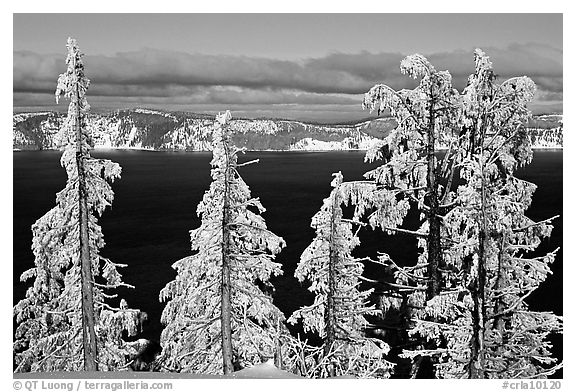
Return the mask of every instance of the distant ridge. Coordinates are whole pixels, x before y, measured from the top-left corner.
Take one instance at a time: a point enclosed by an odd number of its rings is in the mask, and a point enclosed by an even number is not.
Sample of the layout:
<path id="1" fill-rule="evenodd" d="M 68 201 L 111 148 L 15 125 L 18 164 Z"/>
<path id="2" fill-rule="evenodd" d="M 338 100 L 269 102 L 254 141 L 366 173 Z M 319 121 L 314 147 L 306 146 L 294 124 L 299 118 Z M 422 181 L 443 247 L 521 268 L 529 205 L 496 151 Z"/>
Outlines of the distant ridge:
<path id="1" fill-rule="evenodd" d="M 211 132 L 214 115 L 179 111 L 172 112 L 154 109 L 137 108 L 116 110 L 105 114 L 89 114 L 87 126 L 91 127 L 95 148 L 107 148 L 163 150 L 210 151 Z M 366 150 L 378 140 L 383 138 L 397 125 L 391 117 L 379 117 L 346 124 L 323 124 L 281 119 L 256 119 L 234 118 L 231 123 L 235 145 L 251 150 L 298 151 L 355 150 Z M 13 150 L 40 150 L 57 148 L 56 136 L 66 113 L 43 111 L 41 112 L 23 112 L 13 114 Z M 535 117 L 528 126 L 533 134 L 533 146 L 537 148 L 562 148 L 562 115 L 544 115 Z"/>

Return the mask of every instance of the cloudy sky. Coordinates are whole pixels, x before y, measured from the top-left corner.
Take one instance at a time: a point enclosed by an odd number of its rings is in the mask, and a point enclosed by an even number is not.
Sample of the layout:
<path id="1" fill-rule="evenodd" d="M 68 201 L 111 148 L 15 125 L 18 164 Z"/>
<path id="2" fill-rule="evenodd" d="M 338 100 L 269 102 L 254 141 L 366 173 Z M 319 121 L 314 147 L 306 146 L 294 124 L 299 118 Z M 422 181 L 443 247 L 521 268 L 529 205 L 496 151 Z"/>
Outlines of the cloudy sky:
<path id="1" fill-rule="evenodd" d="M 535 113 L 562 112 L 563 92 L 562 14 L 58 14 L 13 14 L 13 111 L 55 109 L 54 92 L 58 75 L 65 70 L 66 38 L 71 36 L 77 39 L 85 57 L 86 72 L 91 81 L 88 98 L 94 111 L 108 111 L 119 108 L 140 107 L 212 113 L 230 108 L 237 117 L 276 117 L 325 122 L 355 121 L 369 116 L 361 108 L 362 94 L 376 83 L 385 83 L 397 89 L 414 86 L 414 81 L 399 73 L 399 64 L 404 55 L 422 53 L 439 69 L 447 69 L 452 73 L 456 89 L 463 89 L 467 76 L 473 69 L 473 49 L 479 46 L 491 56 L 497 74 L 503 77 L 526 75 L 532 77 L 540 89 L 531 108 Z"/>

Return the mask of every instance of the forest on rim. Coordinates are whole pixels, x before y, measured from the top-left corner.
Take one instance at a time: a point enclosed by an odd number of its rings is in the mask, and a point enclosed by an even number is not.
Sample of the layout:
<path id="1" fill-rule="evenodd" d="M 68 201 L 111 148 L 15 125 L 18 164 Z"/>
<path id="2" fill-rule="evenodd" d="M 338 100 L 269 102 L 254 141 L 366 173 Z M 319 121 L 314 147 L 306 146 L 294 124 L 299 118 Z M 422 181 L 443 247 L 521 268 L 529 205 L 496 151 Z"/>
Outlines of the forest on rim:
<path id="1" fill-rule="evenodd" d="M 547 378 L 563 366 L 551 353 L 550 335 L 563 332 L 562 316 L 530 310 L 527 299 L 549 275 L 557 250 L 538 255 L 537 246 L 552 232 L 554 217 L 535 222 L 525 215 L 537 186 L 514 176 L 517 169 L 529 164 L 533 156 L 528 126 L 532 116 L 527 107 L 537 88 L 527 76 L 498 81 L 489 57 L 478 48 L 474 54 L 475 70 L 462 92 L 455 90 L 449 71 L 439 71 L 421 54 L 408 55 L 400 64 L 401 73 L 418 80 L 417 88 L 397 91 L 386 85 L 375 85 L 365 95 L 362 106 L 371 112 L 390 114 L 398 125 L 366 152 L 365 160 L 381 164 L 358 181 L 346 181 L 340 173 L 334 173 L 332 189 L 311 221 L 316 236 L 302 254 L 294 276 L 314 294 L 314 302 L 286 316 L 273 303 L 272 277 L 282 274 L 282 265 L 273 260 L 288 244 L 268 229 L 262 213 L 266 210 L 241 177 L 241 167 L 257 161 L 238 162 L 244 149 L 234 145 L 229 111 L 216 116 L 211 132 L 212 182 L 197 207 L 201 225 L 190 230 L 191 255 L 173 263 L 177 276 L 160 291 L 158 299 L 166 304 L 162 316 L 161 353 L 146 367 L 155 371 L 226 375 L 271 360 L 281 370 L 308 378 L 340 377 L 389 378 L 399 363 L 408 363 L 410 378 L 423 377 L 429 367 L 436 378 Z M 121 167 L 115 162 L 90 156 L 93 141 L 86 120 L 90 109 L 86 97 L 89 84 L 76 40 L 68 39 L 67 71 L 59 76 L 55 96 L 69 99 L 68 115 L 57 135 L 68 180 L 56 197 L 56 205 L 32 226 L 35 267 L 23 273 L 21 281 L 31 281 L 25 297 L 14 306 L 15 322 L 14 356 L 15 372 L 92 371 L 130 371 L 140 350 L 130 338 L 140 331 L 141 313 L 115 294 L 117 287 L 133 287 L 123 281 L 120 264 L 99 255 L 105 240 L 97 219 L 114 200 L 112 182 L 120 177 Z M 399 266 L 388 254 L 379 253 L 377 258 L 355 258 L 355 250 L 362 247 L 358 232 L 366 227 L 416 237 L 419 257 L 407 266 Z M 393 356 L 386 335 L 377 337 L 367 333 L 372 321 L 392 318 L 398 319 L 403 339 L 401 354 Z M 363 275 L 366 263 L 378 263 L 394 274 L 376 305 L 372 299 L 375 282 Z M 290 333 L 288 325 L 300 324 L 305 332 L 317 335 L 321 344 L 312 344 Z M 417 211 L 421 225 L 414 231 L 402 227 L 408 212 Z M 441 157 L 435 154 L 440 146 L 447 149 Z"/>

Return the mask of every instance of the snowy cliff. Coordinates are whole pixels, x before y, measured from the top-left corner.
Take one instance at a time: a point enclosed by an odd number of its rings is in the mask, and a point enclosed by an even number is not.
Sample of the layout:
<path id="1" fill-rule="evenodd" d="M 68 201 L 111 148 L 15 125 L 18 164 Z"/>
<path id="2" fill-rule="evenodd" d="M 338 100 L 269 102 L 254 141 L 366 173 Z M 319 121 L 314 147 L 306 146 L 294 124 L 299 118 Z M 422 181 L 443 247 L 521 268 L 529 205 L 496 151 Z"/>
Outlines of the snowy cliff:
<path id="1" fill-rule="evenodd" d="M 96 148 L 112 148 L 131 149 L 209 151 L 213 119 L 209 116 L 178 112 L 174 113 L 140 109 L 117 111 L 107 115 L 91 114 L 86 124 L 92 129 L 93 143 Z M 231 122 L 234 143 L 250 150 L 317 150 L 334 149 L 338 150 L 365 149 L 378 138 L 383 137 L 395 124 L 387 119 L 371 121 L 349 126 L 308 124 L 296 121 L 278 120 L 254 120 L 238 119 Z M 13 149 L 56 149 L 56 135 L 64 118 L 62 114 L 49 112 L 22 113 L 13 115 Z"/>
<path id="2" fill-rule="evenodd" d="M 90 114 L 87 123 L 93 136 L 93 144 L 97 148 L 164 150 L 209 151 L 213 120 L 211 116 L 180 112 L 167 112 L 143 109 L 115 111 L 109 114 Z M 238 119 L 231 122 L 234 143 L 249 150 L 309 151 L 340 150 L 366 150 L 377 140 L 384 137 L 395 125 L 394 121 L 388 118 L 382 118 L 351 125 L 326 125 L 310 124 L 297 121 L 262 119 L 254 120 Z M 47 112 L 13 114 L 13 149 L 23 150 L 56 149 L 56 135 L 64 119 L 63 113 Z M 561 117 L 545 118 L 543 117 L 530 126 L 535 148 L 562 148 L 562 128 Z"/>

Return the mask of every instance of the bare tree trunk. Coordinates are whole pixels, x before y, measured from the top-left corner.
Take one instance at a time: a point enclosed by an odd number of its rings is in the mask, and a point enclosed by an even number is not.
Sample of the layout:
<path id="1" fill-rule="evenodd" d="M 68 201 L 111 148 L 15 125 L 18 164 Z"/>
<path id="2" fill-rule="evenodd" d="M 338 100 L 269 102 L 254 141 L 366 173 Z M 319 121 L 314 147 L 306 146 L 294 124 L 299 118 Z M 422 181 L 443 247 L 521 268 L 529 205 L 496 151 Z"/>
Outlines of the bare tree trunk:
<path id="1" fill-rule="evenodd" d="M 501 235 L 500 243 L 500 247 L 498 257 L 498 270 L 495 287 L 495 291 L 499 293 L 504 289 L 506 285 L 503 273 L 504 266 L 503 265 L 504 260 L 507 256 L 507 250 L 505 249 L 506 239 L 507 239 L 505 235 Z M 503 337 L 504 328 L 507 317 L 501 314 L 505 310 L 506 306 L 505 299 L 504 301 L 505 296 L 501 295 L 496 300 L 494 313 L 498 315 L 493 321 L 494 328 L 499 332 L 502 337 Z"/>
<path id="2" fill-rule="evenodd" d="M 472 317 L 472 323 L 473 335 L 471 341 L 471 350 L 469 366 L 469 377 L 474 379 L 481 378 L 485 378 L 484 367 L 484 357 L 485 311 L 485 296 L 486 274 L 485 264 L 486 252 L 486 243 L 490 235 L 488 225 L 486 213 L 486 178 L 484 172 L 484 168 L 485 164 L 484 160 L 483 147 L 480 148 L 481 170 L 481 209 L 482 219 L 479 230 L 479 243 L 477 272 L 475 281 L 472 288 L 472 294 L 474 306 Z M 483 130 L 481 142 L 483 145 L 484 135 Z"/>
<path id="3" fill-rule="evenodd" d="M 282 348 L 280 338 L 280 332 L 278 332 L 278 336 L 275 337 L 274 342 L 275 346 L 274 361 L 275 366 L 279 369 L 283 369 L 284 368 L 283 357 Z M 278 331 L 280 331 L 279 320 L 277 323 L 277 327 Z"/>
<path id="4" fill-rule="evenodd" d="M 223 135 L 223 147 L 226 154 L 226 164 L 224 178 L 224 196 L 222 227 L 222 275 L 221 298 L 221 314 L 222 346 L 223 368 L 224 374 L 229 374 L 233 372 L 233 365 L 232 360 L 233 356 L 232 345 L 231 314 L 231 292 L 230 269 L 230 257 L 229 246 L 230 242 L 229 221 L 229 180 L 228 176 L 229 172 L 229 164 L 228 147 L 226 144 L 226 140 Z"/>
<path id="5" fill-rule="evenodd" d="M 474 307 L 472 317 L 473 330 L 471 342 L 471 351 L 469 367 L 469 374 L 470 378 L 484 378 L 483 362 L 484 350 L 484 335 L 485 329 L 484 325 L 485 315 L 485 305 L 484 301 L 485 293 L 485 281 L 486 273 L 483 259 L 485 256 L 485 245 L 486 237 L 485 233 L 480 232 L 479 261 L 478 259 L 477 273 L 478 275 L 473 290 L 473 299 Z"/>
<path id="6" fill-rule="evenodd" d="M 436 174 L 435 135 L 435 127 L 434 123 L 435 119 L 434 108 L 434 99 L 432 98 L 430 103 L 429 118 L 429 123 L 427 133 L 428 138 L 427 153 L 427 186 L 425 198 L 425 202 L 429 209 L 428 213 L 429 231 L 427 240 L 428 244 L 428 263 L 427 272 L 428 280 L 426 294 L 426 299 L 429 300 L 440 293 L 441 287 L 441 276 L 439 268 L 441 264 L 442 258 L 441 239 L 440 235 L 441 223 L 439 216 L 439 207 L 438 184 Z"/>
<path id="7" fill-rule="evenodd" d="M 324 341 L 324 356 L 328 355 L 333 348 L 336 338 L 336 330 L 335 303 L 334 292 L 336 288 L 335 276 L 336 272 L 334 266 L 337 262 L 338 256 L 337 250 L 334 243 L 336 235 L 336 221 L 338 218 L 336 212 L 338 200 L 336 196 L 337 187 L 333 192 L 332 200 L 331 223 L 329 247 L 328 281 L 327 303 L 324 316 L 325 318 L 325 323 L 326 337 Z M 329 374 L 331 378 L 336 376 L 335 370 L 331 365 L 329 368 Z"/>
<path id="8" fill-rule="evenodd" d="M 76 116 L 75 120 L 76 142 L 76 161 L 78 173 L 79 205 L 79 218 L 81 277 L 82 326 L 82 330 L 84 359 L 84 371 L 97 371 L 97 344 L 95 330 L 95 318 L 93 292 L 93 278 L 90 252 L 89 219 L 84 161 L 85 154 L 83 150 L 82 121 L 80 110 L 80 96 L 77 83 L 76 86 Z"/>

